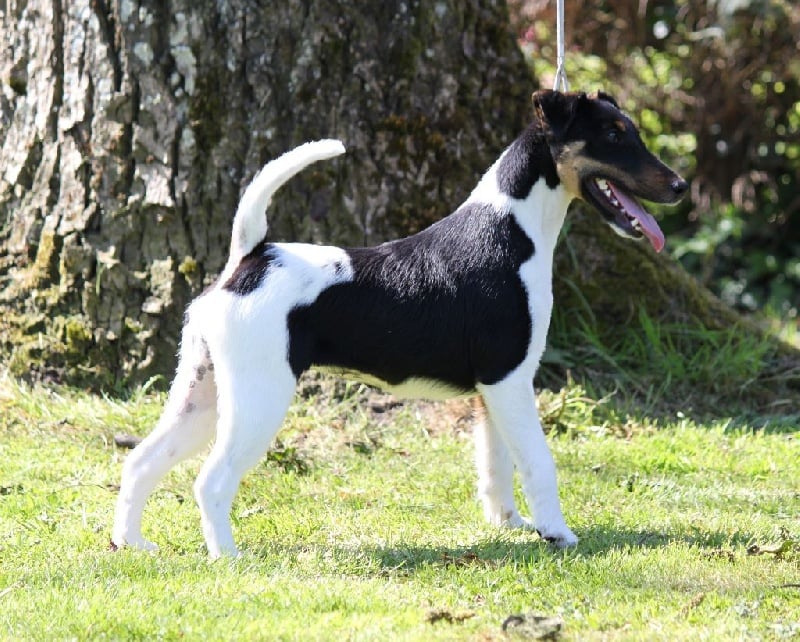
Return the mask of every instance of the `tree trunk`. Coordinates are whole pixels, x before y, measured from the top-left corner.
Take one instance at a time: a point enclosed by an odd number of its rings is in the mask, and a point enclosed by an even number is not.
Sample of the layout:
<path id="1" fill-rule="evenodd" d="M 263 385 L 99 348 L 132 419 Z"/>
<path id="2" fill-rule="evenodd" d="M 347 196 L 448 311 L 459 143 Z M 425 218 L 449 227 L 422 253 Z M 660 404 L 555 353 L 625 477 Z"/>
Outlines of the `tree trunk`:
<path id="1" fill-rule="evenodd" d="M 313 166 L 279 192 L 269 212 L 271 239 L 364 245 L 416 231 L 447 214 L 467 196 L 482 173 L 523 128 L 530 114 L 529 95 L 536 86 L 510 31 L 504 3 L 485 0 L 422 2 L 354 2 L 342 0 L 290 0 L 286 2 L 157 0 L 7 0 L 0 20 L 0 141 L 0 342 L 14 372 L 102 388 L 172 373 L 183 311 L 188 302 L 214 279 L 226 259 L 232 218 L 240 192 L 263 163 L 302 142 L 322 137 L 340 137 L 349 149 L 344 159 Z M 740 320 L 701 289 L 677 267 L 643 245 L 618 240 L 596 214 L 579 210 L 568 219 L 572 230 L 557 255 L 556 312 L 564 320 L 589 309 L 605 337 L 617 334 L 643 306 L 651 316 L 719 328 Z"/>
<path id="2" fill-rule="evenodd" d="M 240 0 L 229 2 L 97 0 L 9 0 L 2 16 L 0 70 L 0 212 L 2 340 L 14 373 L 34 372 L 77 383 L 106 386 L 172 372 L 184 306 L 219 272 L 227 254 L 231 220 L 241 190 L 265 161 L 304 141 L 321 137 L 341 137 L 350 152 L 342 162 L 316 165 L 280 192 L 270 211 L 271 238 L 349 244 L 371 243 L 422 228 L 445 214 L 466 196 L 484 169 L 524 124 L 533 83 L 507 24 L 505 5 L 488 0 L 430 3 L 323 0 L 271 3 Z"/>

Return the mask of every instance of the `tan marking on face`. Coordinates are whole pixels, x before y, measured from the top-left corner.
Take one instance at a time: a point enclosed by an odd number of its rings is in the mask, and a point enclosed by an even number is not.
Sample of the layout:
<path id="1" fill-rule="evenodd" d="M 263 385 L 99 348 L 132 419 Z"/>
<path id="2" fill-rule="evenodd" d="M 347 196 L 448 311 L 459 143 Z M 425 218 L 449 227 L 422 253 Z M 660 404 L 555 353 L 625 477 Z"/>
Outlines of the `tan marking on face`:
<path id="1" fill-rule="evenodd" d="M 561 151 L 556 163 L 556 167 L 559 178 L 567 191 L 576 197 L 580 197 L 581 192 L 580 187 L 580 181 L 581 169 L 585 159 L 583 152 L 586 142 L 580 141 L 565 146 Z"/>
<path id="2" fill-rule="evenodd" d="M 671 187 L 671 183 L 675 175 L 668 170 L 662 171 L 656 167 L 639 167 L 636 175 L 631 175 L 612 165 L 601 163 L 580 154 L 564 155 L 557 165 L 557 170 L 563 185 L 575 196 L 581 198 L 580 184 L 588 176 L 595 176 L 602 177 L 620 187 L 642 198 L 656 202 L 672 202 L 674 195 Z"/>
<path id="3" fill-rule="evenodd" d="M 581 198 L 581 184 L 586 176 L 601 176 L 621 186 L 629 186 L 633 178 L 621 171 L 618 167 L 598 162 L 585 154 L 585 142 L 581 141 L 565 146 L 560 153 L 556 163 L 557 172 L 564 187 L 575 197 Z"/>
<path id="4" fill-rule="evenodd" d="M 619 119 L 613 122 L 615 126 L 619 131 L 623 133 L 627 131 L 627 127 L 626 123 L 622 120 Z"/>

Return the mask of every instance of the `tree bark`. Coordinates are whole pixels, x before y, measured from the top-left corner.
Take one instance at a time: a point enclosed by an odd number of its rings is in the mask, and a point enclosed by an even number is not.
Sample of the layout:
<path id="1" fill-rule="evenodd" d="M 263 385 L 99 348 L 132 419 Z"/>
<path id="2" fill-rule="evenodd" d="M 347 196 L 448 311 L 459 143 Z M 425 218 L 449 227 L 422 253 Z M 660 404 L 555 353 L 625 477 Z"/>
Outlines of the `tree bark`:
<path id="1" fill-rule="evenodd" d="M 311 138 L 334 137 L 344 140 L 349 154 L 335 162 L 315 165 L 280 191 L 269 211 L 270 238 L 352 245 L 373 243 L 417 231 L 450 212 L 465 198 L 487 167 L 527 123 L 534 82 L 509 29 L 505 3 L 486 0 L 386 3 L 342 0 L 289 0 L 285 2 L 186 0 L 7 0 L 0 21 L 0 342 L 12 372 L 105 388 L 172 374 L 184 306 L 216 277 L 227 256 L 231 221 L 241 190 L 266 161 Z M 572 231 L 556 253 L 556 322 L 586 313 L 587 304 L 603 336 L 617 335 L 643 307 L 652 318 L 719 328 L 741 321 L 667 259 L 655 255 L 647 246 L 619 240 L 595 213 L 578 210 L 567 219 Z M 798 371 L 796 353 L 785 370 Z"/>
<path id="2" fill-rule="evenodd" d="M 2 342 L 14 372 L 46 374 L 75 383 L 102 385 L 143 380 L 172 371 L 183 309 L 219 272 L 227 254 L 232 216 L 241 190 L 265 161 L 308 139 L 341 137 L 350 151 L 343 161 L 315 166 L 280 192 L 269 213 L 271 238 L 346 244 L 371 243 L 419 229 L 446 214 L 465 197 L 487 165 L 524 125 L 534 84 L 508 27 L 505 5 L 487 0 L 377 3 L 334 0 L 255 2 L 88 0 L 10 0 L 2 16 L 0 70 L 0 213 Z"/>

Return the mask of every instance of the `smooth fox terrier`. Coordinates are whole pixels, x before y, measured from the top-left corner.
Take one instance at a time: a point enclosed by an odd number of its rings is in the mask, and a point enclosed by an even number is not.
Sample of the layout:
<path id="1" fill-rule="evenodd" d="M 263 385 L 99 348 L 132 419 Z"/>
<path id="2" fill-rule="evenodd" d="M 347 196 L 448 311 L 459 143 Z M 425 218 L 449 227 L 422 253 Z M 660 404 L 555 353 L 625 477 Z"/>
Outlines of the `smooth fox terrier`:
<path id="1" fill-rule="evenodd" d="M 312 366 L 352 376 L 403 397 L 444 398 L 479 394 L 486 411 L 475 431 L 478 489 L 486 518 L 492 524 L 533 529 L 556 546 L 573 546 L 578 540 L 562 518 L 554 464 L 537 413 L 533 381 L 544 348 L 551 313 L 553 252 L 570 202 L 578 197 L 592 204 L 618 234 L 635 239 L 646 237 L 657 252 L 664 246 L 664 234 L 636 198 L 662 203 L 676 203 L 687 190 L 687 183 L 647 150 L 634 125 L 608 94 L 563 93 L 545 90 L 533 94 L 534 121 L 498 158 L 457 211 L 415 235 L 368 248 L 344 248 L 267 241 L 266 209 L 276 189 L 309 164 L 345 153 L 338 140 L 323 140 L 302 145 L 267 164 L 246 189 L 233 221 L 230 257 L 217 282 L 188 306 L 177 371 L 160 423 L 125 461 L 112 535 L 112 545 L 154 549 L 140 532 L 144 504 L 158 482 L 174 466 L 216 439 L 194 485 L 209 556 L 237 555 L 230 520 L 231 505 L 242 477 L 261 458 L 278 432 L 301 374 Z M 522 517 L 514 504 L 513 469 L 518 470 L 532 519 Z"/>

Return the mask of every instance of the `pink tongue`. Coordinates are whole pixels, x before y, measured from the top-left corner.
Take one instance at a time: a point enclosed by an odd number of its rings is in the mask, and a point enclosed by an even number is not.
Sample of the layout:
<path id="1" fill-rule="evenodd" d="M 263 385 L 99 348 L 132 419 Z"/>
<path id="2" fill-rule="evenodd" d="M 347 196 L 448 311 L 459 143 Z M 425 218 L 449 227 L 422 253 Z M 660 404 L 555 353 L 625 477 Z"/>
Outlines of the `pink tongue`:
<path id="1" fill-rule="evenodd" d="M 639 221 L 641 230 L 651 243 L 656 252 L 660 252 L 663 248 L 665 244 L 665 238 L 663 233 L 652 215 L 645 211 L 638 202 L 628 196 L 614 185 L 608 181 L 609 188 L 611 188 L 615 196 L 626 212 Z"/>

